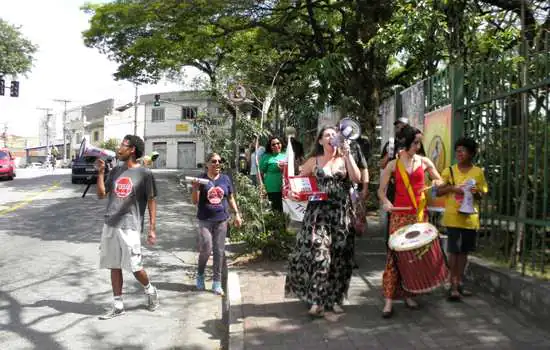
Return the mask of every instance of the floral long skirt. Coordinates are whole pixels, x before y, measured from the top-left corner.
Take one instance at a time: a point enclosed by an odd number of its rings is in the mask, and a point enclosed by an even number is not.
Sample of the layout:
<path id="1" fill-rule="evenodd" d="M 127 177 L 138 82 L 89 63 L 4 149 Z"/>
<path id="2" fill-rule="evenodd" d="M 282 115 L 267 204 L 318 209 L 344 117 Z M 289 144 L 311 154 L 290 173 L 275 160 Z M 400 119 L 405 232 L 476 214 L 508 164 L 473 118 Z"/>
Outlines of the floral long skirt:
<path id="1" fill-rule="evenodd" d="M 383 275 L 383 294 L 385 298 L 394 299 L 407 298 L 415 294 L 407 292 L 402 288 L 400 275 L 397 266 L 393 252 L 389 249 L 388 249 L 386 266 Z M 417 223 L 418 219 L 416 214 L 390 214 L 389 231 L 391 235 L 401 228 L 401 227 Z M 427 218 L 426 214 L 424 217 Z"/>

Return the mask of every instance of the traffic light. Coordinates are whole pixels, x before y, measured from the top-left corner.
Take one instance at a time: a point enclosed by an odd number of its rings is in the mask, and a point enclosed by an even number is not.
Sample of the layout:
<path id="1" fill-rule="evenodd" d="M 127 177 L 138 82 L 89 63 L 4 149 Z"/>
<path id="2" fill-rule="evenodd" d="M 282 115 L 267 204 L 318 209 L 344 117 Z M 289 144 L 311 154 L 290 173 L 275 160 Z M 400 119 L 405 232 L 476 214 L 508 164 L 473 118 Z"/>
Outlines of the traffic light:
<path id="1" fill-rule="evenodd" d="M 0 79 L 0 96 L 4 96 L 5 94 L 5 81 L 2 79 Z"/>
<path id="2" fill-rule="evenodd" d="M 19 82 L 17 81 L 13 81 L 11 82 L 10 91 L 10 96 L 13 97 L 18 97 L 19 95 Z"/>
<path id="3" fill-rule="evenodd" d="M 155 107 L 159 107 L 160 105 L 160 94 L 156 94 L 154 97 L 154 101 L 153 106 Z"/>

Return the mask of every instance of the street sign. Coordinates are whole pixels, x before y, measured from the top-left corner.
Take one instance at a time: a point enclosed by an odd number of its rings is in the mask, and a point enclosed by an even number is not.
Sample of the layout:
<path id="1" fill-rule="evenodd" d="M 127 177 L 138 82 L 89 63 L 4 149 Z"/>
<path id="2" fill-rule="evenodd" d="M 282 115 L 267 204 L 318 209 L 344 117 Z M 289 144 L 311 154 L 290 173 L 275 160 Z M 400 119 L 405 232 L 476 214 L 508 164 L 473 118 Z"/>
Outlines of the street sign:
<path id="1" fill-rule="evenodd" d="M 247 92 L 246 91 L 246 90 L 243 85 L 238 84 L 229 94 L 229 99 L 234 103 L 241 103 L 245 101 Z"/>

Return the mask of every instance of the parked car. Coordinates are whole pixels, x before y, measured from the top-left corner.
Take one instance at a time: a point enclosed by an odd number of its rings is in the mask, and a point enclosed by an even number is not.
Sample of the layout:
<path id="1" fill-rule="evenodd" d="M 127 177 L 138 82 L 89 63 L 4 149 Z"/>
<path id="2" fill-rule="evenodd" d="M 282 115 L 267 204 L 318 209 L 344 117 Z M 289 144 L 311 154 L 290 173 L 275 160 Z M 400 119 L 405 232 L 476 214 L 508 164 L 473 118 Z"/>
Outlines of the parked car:
<path id="1" fill-rule="evenodd" d="M 94 165 L 97 157 L 81 157 L 83 158 L 78 158 L 73 161 L 71 166 L 72 170 L 72 174 L 71 181 L 74 184 L 81 183 L 96 182 L 97 178 L 98 172 Z"/>
<path id="2" fill-rule="evenodd" d="M 16 176 L 15 156 L 6 148 L 0 148 L 0 177 L 5 178 L 9 180 L 13 180 Z"/>

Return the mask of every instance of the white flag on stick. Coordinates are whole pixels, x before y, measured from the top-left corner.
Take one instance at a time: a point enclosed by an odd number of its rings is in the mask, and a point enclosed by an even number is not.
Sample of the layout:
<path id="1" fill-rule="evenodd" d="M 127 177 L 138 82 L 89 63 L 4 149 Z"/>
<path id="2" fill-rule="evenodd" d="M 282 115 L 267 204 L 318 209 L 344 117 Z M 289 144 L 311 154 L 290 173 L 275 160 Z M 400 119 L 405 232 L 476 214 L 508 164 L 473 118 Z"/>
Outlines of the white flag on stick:
<path id="1" fill-rule="evenodd" d="M 290 186 L 288 176 L 295 176 L 295 157 L 291 141 L 290 135 L 287 139 L 286 160 L 286 165 L 284 169 L 283 178 L 283 211 L 289 216 L 292 221 L 302 222 L 303 218 L 307 205 L 307 201 L 296 201 L 290 198 L 289 194 L 290 190 Z"/>

